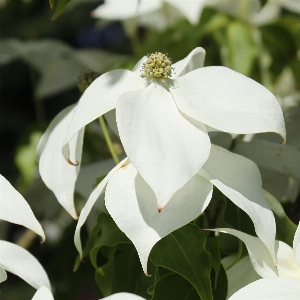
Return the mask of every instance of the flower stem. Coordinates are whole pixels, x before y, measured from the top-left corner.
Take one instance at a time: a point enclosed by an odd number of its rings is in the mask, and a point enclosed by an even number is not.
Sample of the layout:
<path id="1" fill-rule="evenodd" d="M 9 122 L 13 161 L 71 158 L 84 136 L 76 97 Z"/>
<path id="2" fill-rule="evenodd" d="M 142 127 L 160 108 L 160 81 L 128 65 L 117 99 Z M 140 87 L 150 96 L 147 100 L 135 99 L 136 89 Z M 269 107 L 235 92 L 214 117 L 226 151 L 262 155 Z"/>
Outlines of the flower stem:
<path id="1" fill-rule="evenodd" d="M 103 116 L 100 116 L 99 119 L 100 125 L 102 130 L 107 144 L 111 154 L 116 164 L 118 164 L 120 161 L 115 151 L 111 140 L 105 123 Z"/>

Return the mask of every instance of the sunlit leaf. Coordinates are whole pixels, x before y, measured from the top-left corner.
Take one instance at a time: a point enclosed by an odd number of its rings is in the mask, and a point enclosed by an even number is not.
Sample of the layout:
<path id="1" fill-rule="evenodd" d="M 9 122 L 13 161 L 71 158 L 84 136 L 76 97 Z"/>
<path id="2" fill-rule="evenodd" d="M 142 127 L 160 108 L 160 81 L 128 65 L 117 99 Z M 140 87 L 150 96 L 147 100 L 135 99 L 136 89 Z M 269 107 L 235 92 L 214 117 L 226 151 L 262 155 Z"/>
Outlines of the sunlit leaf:
<path id="1" fill-rule="evenodd" d="M 35 167 L 37 163 L 36 158 L 36 149 L 39 141 L 42 135 L 42 133 L 38 131 L 33 131 L 30 135 L 28 144 L 24 144 L 18 147 L 15 159 L 16 164 L 20 171 L 23 177 L 24 183 L 25 187 L 26 186 L 31 183 L 34 177 L 34 173 Z"/>
<path id="2" fill-rule="evenodd" d="M 229 59 L 230 67 L 235 70 L 245 75 L 249 75 L 252 69 L 256 53 L 255 45 L 250 27 L 243 23 L 236 21 L 231 22 L 227 28 L 227 38 L 229 55 Z"/>

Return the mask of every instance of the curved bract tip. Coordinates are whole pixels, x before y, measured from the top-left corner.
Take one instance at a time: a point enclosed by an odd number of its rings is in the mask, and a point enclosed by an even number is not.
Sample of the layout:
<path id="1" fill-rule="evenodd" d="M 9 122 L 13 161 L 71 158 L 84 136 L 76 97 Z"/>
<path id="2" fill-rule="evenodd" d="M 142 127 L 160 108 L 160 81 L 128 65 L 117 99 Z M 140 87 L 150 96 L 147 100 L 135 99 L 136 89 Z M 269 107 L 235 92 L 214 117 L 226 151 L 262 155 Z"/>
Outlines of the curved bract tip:
<path id="1" fill-rule="evenodd" d="M 69 157 L 67 161 L 70 165 L 76 166 L 80 165 L 79 164 L 78 160 L 76 163 L 73 163 L 70 159 Z"/>

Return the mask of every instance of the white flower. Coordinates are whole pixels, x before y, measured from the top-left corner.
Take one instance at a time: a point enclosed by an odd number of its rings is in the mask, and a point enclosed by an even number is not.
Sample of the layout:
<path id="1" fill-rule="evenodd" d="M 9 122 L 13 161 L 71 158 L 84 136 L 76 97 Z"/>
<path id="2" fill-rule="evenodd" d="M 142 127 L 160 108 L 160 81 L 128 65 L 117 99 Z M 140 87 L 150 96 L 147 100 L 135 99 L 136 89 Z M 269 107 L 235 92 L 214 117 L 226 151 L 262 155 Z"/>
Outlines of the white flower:
<path id="1" fill-rule="evenodd" d="M 300 286 L 299 281 L 291 278 L 267 278 L 265 279 L 258 280 L 248 285 L 240 290 L 229 298 L 228 300 L 254 300 L 252 299 L 259 300 L 300 300 Z"/>
<path id="2" fill-rule="evenodd" d="M 278 17 L 280 13 L 280 9 L 278 5 L 275 1 L 268 1 L 263 7 L 259 0 L 215 0 L 212 4 L 216 9 L 232 15 L 237 18 L 248 22 L 252 24 L 261 25 L 270 22 L 274 20 Z"/>
<path id="3" fill-rule="evenodd" d="M 175 7 L 178 11 L 188 19 L 191 24 L 197 24 L 202 11 L 205 4 L 206 0 L 187 0 L 183 1 L 179 0 L 106 0 L 104 4 L 101 5 L 92 12 L 92 16 L 99 18 L 111 20 L 124 20 L 136 17 L 142 17 L 146 15 L 163 9 L 165 4 Z"/>
<path id="4" fill-rule="evenodd" d="M 21 247 L 9 242 L 0 239 L 0 283 L 6 280 L 7 278 L 6 270 L 18 276 L 31 285 L 36 288 L 44 285 L 50 288 L 50 283 L 47 275 L 45 271 L 38 261 L 26 250 Z M 1 174 L 0 176 L 0 219 L 24 226 L 30 229 L 42 237 L 43 241 L 45 240 L 45 236 L 41 226 L 35 217 L 28 204 L 25 199 L 21 196 Z"/>
<path id="5" fill-rule="evenodd" d="M 211 199 L 214 185 L 225 195 L 250 216 L 254 223 L 257 234 L 272 251 L 274 256 L 275 226 L 274 216 L 270 210 L 262 192 L 260 175 L 257 166 L 249 160 L 241 156 L 232 153 L 220 147 L 212 145 L 210 157 L 199 172 L 195 175 L 180 189 L 175 193 L 167 203 L 159 202 L 151 188 L 137 171 L 133 164 L 126 159 L 116 166 L 94 190 L 81 212 L 75 232 L 74 242 L 81 256 L 82 248 L 80 240 L 80 230 L 96 201 L 102 199 L 101 195 L 105 192 L 105 204 L 108 211 L 118 226 L 128 237 L 136 247 L 144 272 L 147 273 L 147 263 L 149 254 L 152 248 L 160 239 L 198 217 L 204 211 Z"/>
<path id="6" fill-rule="evenodd" d="M 69 160 L 72 147 L 69 143 L 76 134 L 88 123 L 116 107 L 116 118 L 121 141 L 128 157 L 138 172 L 150 186 L 153 190 L 159 203 L 167 203 L 174 193 L 190 180 L 203 165 L 209 156 L 210 142 L 205 125 L 223 131 L 234 133 L 252 133 L 270 131 L 280 133 L 285 139 L 285 128 L 281 109 L 275 97 L 266 89 L 256 82 L 236 72 L 224 67 L 208 67 L 202 68 L 204 57 L 204 49 L 196 48 L 184 59 L 173 65 L 174 70 L 171 77 L 167 77 L 171 67 L 166 57 L 162 60 L 162 54 L 156 53 L 146 62 L 147 58 L 141 59 L 132 72 L 127 70 L 115 70 L 104 74 L 95 80 L 84 93 L 76 108 L 66 136 L 63 148 L 64 159 Z M 144 74 L 148 74 L 148 70 L 154 63 L 158 64 L 162 63 L 163 68 L 158 68 L 153 71 L 150 77 L 139 74 L 144 62 Z M 73 143 L 73 147 L 82 147 L 79 143 Z M 76 165 L 76 160 L 70 159 Z"/>
<path id="7" fill-rule="evenodd" d="M 4 220 L 6 221 L 24 226 L 30 229 L 42 237 L 43 241 L 45 240 L 45 235 L 43 230 L 40 224 L 37 220 L 28 204 L 21 194 L 17 191 L 14 188 L 1 174 L 0 176 L 0 220 Z"/>
<path id="8" fill-rule="evenodd" d="M 122 293 L 117 293 L 107 297 L 105 297 L 105 299 L 110 300 L 145 300 L 145 299 L 139 296 L 133 294 L 127 293 Z M 45 286 L 43 286 L 39 288 L 32 299 L 33 300 L 54 300 L 53 296 L 49 289 Z"/>
<path id="9" fill-rule="evenodd" d="M 287 144 L 283 147 L 276 142 L 276 137 L 272 134 L 267 133 L 255 135 L 251 137 L 250 141 L 244 139 L 244 142 L 238 143 L 233 150 L 233 152 L 244 156 L 254 161 L 260 169 L 262 177 L 263 187 L 282 202 L 294 202 L 298 195 L 300 188 L 300 138 L 299 134 L 300 122 L 300 107 L 294 107 L 284 112 L 287 136 Z"/>
<path id="10" fill-rule="evenodd" d="M 256 25 L 262 25 L 273 22 L 279 17 L 281 12 L 281 7 L 296 13 L 300 13 L 300 2 L 297 0 L 268 0 L 262 7 L 261 1 L 257 0 L 215 0 L 211 3 L 207 1 L 207 4 L 212 6 L 219 10 L 234 16 L 235 17 Z"/>
<path id="11" fill-rule="evenodd" d="M 63 143 L 65 133 L 70 123 L 75 110 L 73 104 L 60 112 L 52 121 L 40 140 L 37 149 L 37 154 L 39 162 L 39 171 L 42 179 L 48 188 L 52 190 L 59 202 L 73 218 L 77 218 L 77 216 L 74 205 L 74 195 L 75 184 L 80 168 L 80 164 L 74 166 L 67 163 L 61 153 L 61 147 Z M 85 128 L 83 128 L 72 138 L 73 147 L 71 147 L 70 158 L 75 163 L 81 160 L 83 137 Z"/>
<path id="12" fill-rule="evenodd" d="M 50 290 L 50 283 L 47 275 L 44 269 L 36 258 L 26 250 L 19 246 L 9 242 L 0 239 L 0 282 L 6 280 L 6 274 L 5 270 L 14 274 L 18 276 L 32 286 L 37 289 L 45 284 Z"/>
<path id="13" fill-rule="evenodd" d="M 300 153 L 298 149 L 290 145 L 283 146 L 270 141 L 257 138 L 249 142 L 242 142 L 237 144 L 233 151 L 250 159 L 256 163 L 260 169 L 261 174 L 262 176 L 263 188 L 269 192 L 282 202 L 288 202 L 286 201 L 294 202 L 296 199 L 299 192 L 300 184 Z"/>
<path id="14" fill-rule="evenodd" d="M 121 292 L 123 293 L 118 293 L 111 295 L 107 297 L 105 297 L 105 299 L 114 300 L 145 300 L 145 299 L 139 296 L 129 293 Z"/>
<path id="15" fill-rule="evenodd" d="M 45 286 L 41 286 L 34 295 L 32 299 L 33 300 L 54 300 L 53 296 L 49 289 Z"/>
<path id="16" fill-rule="evenodd" d="M 270 278 L 279 277 L 280 279 L 273 281 L 274 285 L 276 281 L 280 285 L 286 283 L 291 285 L 290 291 L 284 290 L 282 295 L 287 297 L 277 299 L 295 299 L 293 298 L 287 298 L 296 295 L 300 296 L 299 292 L 300 280 L 300 228 L 299 224 L 294 237 L 293 248 L 281 241 L 275 241 L 275 260 L 268 247 L 262 243 L 260 239 L 257 238 L 236 230 L 225 228 L 220 228 L 213 230 L 215 231 L 232 234 L 242 240 L 245 244 L 249 253 L 249 257 L 245 257 L 230 269 L 227 271 L 228 283 L 229 287 L 228 292 L 229 292 L 228 297 L 237 290 L 237 286 L 242 287 L 261 277 L 264 278 Z M 267 290 L 271 281 L 265 281 L 257 284 L 263 286 L 265 283 Z M 229 299 L 238 299 L 239 292 L 234 296 Z M 259 276 L 256 277 L 249 274 L 254 274 L 253 268 Z M 286 278 L 294 279 L 289 282 Z M 231 263 L 225 262 L 225 266 Z M 271 295 L 276 296 L 275 291 Z M 248 262 L 250 257 L 251 264 Z M 244 277 L 246 273 L 248 277 Z M 248 292 L 251 288 L 247 288 Z M 242 295 L 245 292 L 241 292 Z"/>
<path id="17" fill-rule="evenodd" d="M 272 0 L 277 2 L 279 6 L 288 10 L 295 13 L 300 13 L 300 4 L 299 0 Z"/>

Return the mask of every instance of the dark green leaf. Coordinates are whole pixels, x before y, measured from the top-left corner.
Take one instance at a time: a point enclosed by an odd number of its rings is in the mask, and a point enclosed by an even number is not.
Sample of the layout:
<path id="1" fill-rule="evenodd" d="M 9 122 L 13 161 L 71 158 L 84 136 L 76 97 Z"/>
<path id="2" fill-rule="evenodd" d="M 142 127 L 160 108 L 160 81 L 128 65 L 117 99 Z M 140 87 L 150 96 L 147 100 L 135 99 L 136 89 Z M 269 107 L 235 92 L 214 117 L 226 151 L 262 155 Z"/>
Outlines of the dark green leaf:
<path id="1" fill-rule="evenodd" d="M 292 34 L 286 27 L 276 23 L 275 24 L 271 24 L 260 28 L 262 35 L 262 39 L 265 46 L 272 57 L 272 64 L 270 70 L 275 78 L 278 76 L 289 62 L 292 59 L 296 56 L 297 50 L 296 42 Z"/>
<path id="2" fill-rule="evenodd" d="M 164 300 L 168 299 L 177 300 L 195 300 L 200 299 L 195 289 L 186 279 L 179 275 L 175 274 L 172 274 L 161 277 L 155 285 L 153 297 L 152 296 L 151 300 Z"/>
<path id="3" fill-rule="evenodd" d="M 207 251 L 208 253 L 209 251 L 212 267 L 214 268 L 215 272 L 215 283 L 216 281 L 216 280 L 219 275 L 220 268 L 221 262 L 220 252 L 219 247 L 219 240 L 215 238 L 211 237 L 208 237 L 206 243 L 205 247 Z"/>
<path id="4" fill-rule="evenodd" d="M 103 213 L 99 213 L 97 217 L 97 222 L 95 226 L 91 231 L 89 235 L 88 241 L 86 246 L 83 250 L 82 258 L 83 256 L 83 258 L 89 254 L 94 247 L 94 244 L 98 237 L 99 231 L 100 231 L 100 227 L 102 224 L 103 223 L 99 221 L 98 218 L 102 219 L 104 214 L 104 219 L 106 214 L 105 213 L 101 212 Z M 80 265 L 81 261 L 80 255 L 78 255 L 75 262 L 74 266 L 73 271 L 76 272 Z"/>
<path id="5" fill-rule="evenodd" d="M 161 240 L 155 245 L 150 254 L 150 258 L 154 265 L 166 268 L 184 277 L 194 286 L 202 300 L 212 300 L 212 292 L 210 278 L 211 265 L 210 260 L 210 256 L 205 249 L 206 237 L 203 232 L 199 232 L 199 227 L 189 224 L 170 234 Z"/>
<path id="6" fill-rule="evenodd" d="M 131 243 L 129 239 L 126 236 L 117 226 L 113 220 L 110 216 L 110 215 L 103 212 L 98 213 L 97 221 L 97 225 L 100 229 L 100 235 L 96 240 L 94 243 L 94 247 L 91 252 L 90 254 L 91 258 L 91 261 L 93 265 L 96 269 L 98 268 L 97 263 L 97 254 L 101 247 L 105 246 L 112 247 L 122 243 Z"/>
<path id="7" fill-rule="evenodd" d="M 143 273 L 140 261 L 136 250 L 130 241 L 123 232 L 122 233 L 108 213 L 100 212 L 97 217 L 97 224 L 94 230 L 97 234 L 96 238 L 93 242 L 94 247 L 90 253 L 91 261 L 96 270 L 95 275 L 96 281 L 99 288 L 104 296 L 123 291 L 137 294 L 147 299 L 151 298 L 147 293 L 147 289 L 154 284 L 154 277 L 148 277 Z M 149 268 L 155 275 L 155 269 L 153 265 L 149 264 Z"/>
<path id="8" fill-rule="evenodd" d="M 274 213 L 276 222 L 276 229 L 277 239 L 278 239 L 288 244 L 292 247 L 293 243 L 294 235 L 296 231 L 297 227 L 287 216 L 284 211 L 284 210 L 279 202 L 276 198 L 266 191 L 264 189 L 264 194 L 271 208 Z"/>
<path id="9" fill-rule="evenodd" d="M 216 287 L 213 290 L 213 292 L 214 300 L 225 300 L 227 295 L 228 287 L 227 276 L 225 271 L 222 265 L 220 265 L 220 270 L 219 274 L 217 278 L 217 283 L 213 285 Z M 214 284 L 214 280 L 215 276 L 213 276 L 212 281 Z"/>
<path id="10" fill-rule="evenodd" d="M 145 275 L 142 270 L 138 255 L 136 250 L 132 244 L 123 244 L 115 247 L 115 250 L 110 253 L 108 262 L 101 267 L 97 268 L 95 275 L 96 282 L 102 293 L 105 297 L 118 292 L 127 292 L 139 295 L 147 299 L 152 297 L 147 293 L 147 289 L 153 284 L 154 279 Z"/>
<path id="11" fill-rule="evenodd" d="M 52 21 L 56 19 L 65 9 L 67 5 L 68 5 L 71 0 L 59 0 L 59 1 L 57 5 L 54 13 L 51 19 Z"/>

